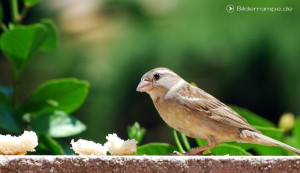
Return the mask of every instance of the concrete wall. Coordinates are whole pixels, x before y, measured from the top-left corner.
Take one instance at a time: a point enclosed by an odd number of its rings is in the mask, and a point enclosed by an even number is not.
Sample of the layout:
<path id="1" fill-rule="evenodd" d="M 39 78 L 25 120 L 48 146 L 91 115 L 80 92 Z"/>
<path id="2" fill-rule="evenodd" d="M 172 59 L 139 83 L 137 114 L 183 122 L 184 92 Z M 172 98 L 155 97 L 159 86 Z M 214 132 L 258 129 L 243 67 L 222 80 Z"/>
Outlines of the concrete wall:
<path id="1" fill-rule="evenodd" d="M 249 157 L 219 156 L 31 156 L 0 156 L 0 172 L 3 173 L 20 172 L 24 173 L 29 172 L 37 172 L 41 173 L 46 172 L 70 172 L 74 173 L 79 172 L 81 173 L 86 172 L 127 172 L 131 173 L 136 172 L 195 172 L 199 173 L 204 172 L 231 172 L 280 172 L 278 173 L 287 172 L 300 172 L 300 156 L 286 157 L 285 156 L 279 157 Z"/>

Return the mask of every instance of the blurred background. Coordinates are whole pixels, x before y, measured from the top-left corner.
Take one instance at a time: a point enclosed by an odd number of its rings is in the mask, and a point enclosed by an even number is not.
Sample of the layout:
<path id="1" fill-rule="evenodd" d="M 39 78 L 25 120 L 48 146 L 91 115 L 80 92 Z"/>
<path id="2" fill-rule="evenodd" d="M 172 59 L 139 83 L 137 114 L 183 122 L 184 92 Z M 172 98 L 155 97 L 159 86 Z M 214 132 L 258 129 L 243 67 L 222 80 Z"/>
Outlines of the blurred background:
<path id="1" fill-rule="evenodd" d="M 89 95 L 83 106 L 74 115 L 87 125 L 87 130 L 74 138 L 82 138 L 103 143 L 107 134 L 115 132 L 123 138 L 127 139 L 127 127 L 137 121 L 148 130 L 144 142 L 172 142 L 172 136 L 169 129 L 159 116 L 155 109 L 149 96 L 135 91 L 142 75 L 152 68 L 159 67 L 166 67 L 171 69 L 188 81 L 193 82 L 225 103 L 244 107 L 276 123 L 283 112 L 292 112 L 296 115 L 300 115 L 300 33 L 300 3 L 295 1 L 273 0 L 230 1 L 231 5 L 289 7 L 293 7 L 293 12 L 238 12 L 228 13 L 225 8 L 230 3 L 222 1 L 218 3 L 210 1 L 146 0 L 52 0 L 42 2 L 29 11 L 25 23 L 30 24 L 43 17 L 52 18 L 57 25 L 61 36 L 59 49 L 55 52 L 39 54 L 34 58 L 26 69 L 21 82 L 23 93 L 23 99 L 27 97 L 35 86 L 49 79 L 68 77 L 74 77 L 89 81 L 91 85 Z M 0 84 L 10 85 L 12 73 L 8 61 L 0 56 Z"/>

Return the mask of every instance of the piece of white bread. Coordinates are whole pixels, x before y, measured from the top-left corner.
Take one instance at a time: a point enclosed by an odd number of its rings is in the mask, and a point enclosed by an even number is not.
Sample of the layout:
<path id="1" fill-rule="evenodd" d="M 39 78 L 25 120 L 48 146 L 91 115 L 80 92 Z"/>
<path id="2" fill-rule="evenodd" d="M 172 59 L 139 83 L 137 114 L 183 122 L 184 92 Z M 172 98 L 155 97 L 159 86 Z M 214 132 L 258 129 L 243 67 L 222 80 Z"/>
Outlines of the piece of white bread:
<path id="1" fill-rule="evenodd" d="M 106 146 L 108 150 L 111 154 L 112 155 L 128 155 L 135 154 L 137 150 L 137 141 L 133 139 L 128 139 L 130 140 L 125 141 L 121 139 L 114 133 L 115 134 L 108 134 L 106 138 L 108 141 L 103 145 Z"/>
<path id="2" fill-rule="evenodd" d="M 34 149 L 38 144 L 38 139 L 36 133 L 32 131 L 24 131 L 24 133 L 20 136 L 19 137 L 8 135 L 0 135 L 0 153 L 3 155 L 23 155 L 25 154 L 29 151 L 35 151 L 35 149 Z"/>
<path id="3" fill-rule="evenodd" d="M 72 148 L 74 152 L 80 155 L 106 155 L 107 151 L 107 148 L 98 143 L 94 143 L 96 142 L 80 139 L 76 142 L 75 143 L 73 139 L 71 142 Z"/>

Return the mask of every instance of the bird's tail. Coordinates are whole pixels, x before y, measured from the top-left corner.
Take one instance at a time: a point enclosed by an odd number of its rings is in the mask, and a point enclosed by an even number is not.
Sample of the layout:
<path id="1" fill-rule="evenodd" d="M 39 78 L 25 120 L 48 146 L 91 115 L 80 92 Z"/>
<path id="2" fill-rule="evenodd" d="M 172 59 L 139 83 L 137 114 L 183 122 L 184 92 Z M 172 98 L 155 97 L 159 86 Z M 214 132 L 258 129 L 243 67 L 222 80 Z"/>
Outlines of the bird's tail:
<path id="1" fill-rule="evenodd" d="M 258 144 L 266 145 L 271 146 L 276 146 L 281 147 L 285 149 L 295 153 L 295 154 L 300 155 L 300 150 L 297 149 L 293 147 L 281 142 L 264 135 L 260 133 L 255 132 L 253 131 L 245 130 L 242 132 L 242 136 L 246 135 L 246 136 L 250 137 L 251 136 L 253 140 L 252 142 Z M 243 132 L 245 132 L 246 131 L 246 133 L 244 133 Z"/>

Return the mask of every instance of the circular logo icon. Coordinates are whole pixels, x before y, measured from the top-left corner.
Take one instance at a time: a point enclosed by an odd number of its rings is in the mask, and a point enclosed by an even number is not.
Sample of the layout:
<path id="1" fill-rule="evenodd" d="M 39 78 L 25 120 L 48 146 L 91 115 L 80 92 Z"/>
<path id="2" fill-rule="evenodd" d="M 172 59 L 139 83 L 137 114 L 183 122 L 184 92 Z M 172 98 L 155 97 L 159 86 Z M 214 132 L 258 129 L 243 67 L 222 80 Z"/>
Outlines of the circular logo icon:
<path id="1" fill-rule="evenodd" d="M 226 9 L 228 13 L 230 13 L 234 12 L 234 6 L 232 5 L 227 5 Z"/>

